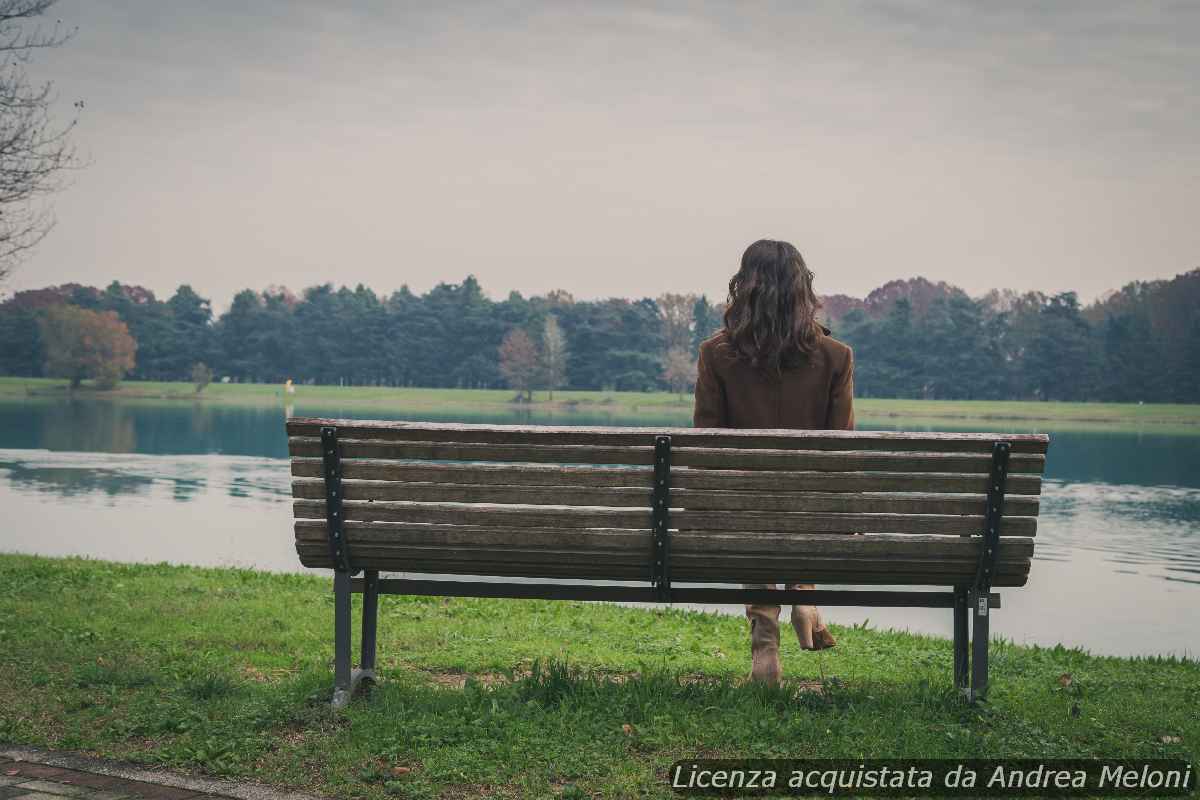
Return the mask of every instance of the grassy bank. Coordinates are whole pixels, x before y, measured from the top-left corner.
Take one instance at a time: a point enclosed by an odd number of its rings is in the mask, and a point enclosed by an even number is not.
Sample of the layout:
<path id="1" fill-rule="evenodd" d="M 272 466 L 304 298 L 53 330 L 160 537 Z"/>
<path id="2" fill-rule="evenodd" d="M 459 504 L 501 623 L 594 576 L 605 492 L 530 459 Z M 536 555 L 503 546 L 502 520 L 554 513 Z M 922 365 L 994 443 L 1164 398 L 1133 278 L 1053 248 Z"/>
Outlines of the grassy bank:
<path id="1" fill-rule="evenodd" d="M 786 689 L 775 691 L 740 685 L 749 663 L 744 622 L 731 617 L 572 603 L 384 597 L 381 608 L 381 686 L 340 713 L 329 711 L 332 603 L 327 580 L 304 576 L 2 555 L 0 559 L 0 741 L 69 749 L 223 775 L 244 776 L 344 797 L 669 797 L 661 773 L 677 758 L 697 756 L 943 757 L 1000 756 L 1197 757 L 1200 753 L 1200 664 L 1180 660 L 1098 658 L 1073 650 L 993 645 L 993 687 L 989 703 L 971 709 L 955 697 L 950 680 L 951 645 L 945 640 L 858 628 L 835 628 L 839 647 L 821 654 L 805 653 L 785 639 Z"/>
<path id="2" fill-rule="evenodd" d="M 664 392 L 557 391 L 551 401 L 547 392 L 536 392 L 533 404 L 516 404 L 511 390 L 440 389 L 373 387 L 297 386 L 294 394 L 285 394 L 282 386 L 274 384 L 212 384 L 198 395 L 190 383 L 179 382 L 126 381 L 114 390 L 101 392 L 85 384 L 76 396 L 88 398 L 237 405 L 288 404 L 299 414 L 308 410 L 339 409 L 346 413 L 380 411 L 472 415 L 477 413 L 532 415 L 581 413 L 591 415 L 616 416 L 635 421 L 640 416 L 657 423 L 667 419 L 684 425 L 690 418 L 692 398 Z M 1165 404 L 1075 403 L 1012 401 L 901 400 L 864 398 L 856 399 L 856 416 L 865 423 L 935 426 L 939 423 L 1003 425 L 1009 423 L 1041 423 L 1047 427 L 1124 428 L 1151 426 L 1163 432 L 1200 432 L 1200 404 Z M 68 392 L 64 380 L 0 377 L 0 400 L 65 398 Z"/>

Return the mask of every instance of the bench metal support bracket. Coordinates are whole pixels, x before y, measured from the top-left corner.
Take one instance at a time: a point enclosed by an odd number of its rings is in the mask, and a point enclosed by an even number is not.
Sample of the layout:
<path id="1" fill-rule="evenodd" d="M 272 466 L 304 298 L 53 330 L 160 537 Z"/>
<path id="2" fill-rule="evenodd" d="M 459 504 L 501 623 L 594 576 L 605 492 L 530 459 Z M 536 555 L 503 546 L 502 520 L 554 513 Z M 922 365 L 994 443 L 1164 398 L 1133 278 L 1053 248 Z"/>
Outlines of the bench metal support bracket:
<path id="1" fill-rule="evenodd" d="M 334 566 L 334 687 L 332 702 L 334 708 L 344 707 L 349 701 L 356 687 L 364 680 L 374 682 L 378 596 L 378 571 L 366 571 L 361 589 L 364 596 L 362 613 L 361 668 L 353 670 L 351 658 L 351 578 L 358 570 L 352 566 L 344 530 L 342 475 L 340 450 L 336 426 L 321 427 L 323 474 L 325 489 L 326 515 L 329 547 Z"/>
<path id="2" fill-rule="evenodd" d="M 358 570 L 351 570 L 349 553 L 344 534 L 342 500 L 342 476 L 340 450 L 336 427 L 327 426 L 321 428 L 321 437 L 328 538 L 331 557 L 337 570 L 352 573 Z"/>
<path id="3" fill-rule="evenodd" d="M 976 591 L 986 593 L 990 590 L 1000 543 L 1000 527 L 1004 504 L 1005 488 L 1011 443 L 1003 441 L 993 442 L 991 465 L 987 490 L 983 545 L 977 567 L 974 585 Z"/>
<path id="4" fill-rule="evenodd" d="M 651 579 L 658 602 L 671 602 L 670 545 L 670 481 L 671 459 L 671 438 L 666 435 L 659 435 L 655 437 L 654 462 L 654 481 L 651 497 L 653 548 L 652 575 Z"/>
<path id="5" fill-rule="evenodd" d="M 958 687 L 972 703 L 986 696 L 989 681 L 988 666 L 990 631 L 990 610 L 996 607 L 991 601 L 990 590 L 998 556 L 1005 490 L 1011 444 L 1005 441 L 995 441 L 993 445 L 986 501 L 985 524 L 974 583 L 969 587 L 955 587 L 954 627 L 955 680 Z M 967 630 L 968 616 L 970 620 L 970 653 L 968 657 Z"/>

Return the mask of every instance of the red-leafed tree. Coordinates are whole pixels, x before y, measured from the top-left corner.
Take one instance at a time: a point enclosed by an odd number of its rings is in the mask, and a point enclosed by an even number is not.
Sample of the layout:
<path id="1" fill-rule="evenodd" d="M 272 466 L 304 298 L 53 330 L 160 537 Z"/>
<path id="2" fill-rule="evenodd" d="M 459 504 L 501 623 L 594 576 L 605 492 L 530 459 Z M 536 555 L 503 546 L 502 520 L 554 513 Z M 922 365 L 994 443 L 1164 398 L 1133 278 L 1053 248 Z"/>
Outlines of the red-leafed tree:
<path id="1" fill-rule="evenodd" d="M 538 349 L 531 337 L 523 329 L 515 328 L 507 334 L 499 347 L 500 371 L 511 388 L 517 390 L 519 396 L 528 402 L 532 400 L 532 388 L 539 375 L 540 369 L 540 359 Z"/>
<path id="2" fill-rule="evenodd" d="M 664 359 L 662 376 L 672 389 L 680 395 L 681 399 L 684 392 L 691 386 L 695 384 L 697 377 L 697 360 L 689 350 L 682 347 L 676 347 L 668 351 Z"/>
<path id="3" fill-rule="evenodd" d="M 113 388 L 134 365 L 137 346 L 127 327 L 113 311 L 95 312 L 68 305 L 49 308 L 40 323 L 45 357 L 45 373 L 50 376 L 68 378 L 75 389 L 86 378 L 94 379 L 99 388 Z"/>

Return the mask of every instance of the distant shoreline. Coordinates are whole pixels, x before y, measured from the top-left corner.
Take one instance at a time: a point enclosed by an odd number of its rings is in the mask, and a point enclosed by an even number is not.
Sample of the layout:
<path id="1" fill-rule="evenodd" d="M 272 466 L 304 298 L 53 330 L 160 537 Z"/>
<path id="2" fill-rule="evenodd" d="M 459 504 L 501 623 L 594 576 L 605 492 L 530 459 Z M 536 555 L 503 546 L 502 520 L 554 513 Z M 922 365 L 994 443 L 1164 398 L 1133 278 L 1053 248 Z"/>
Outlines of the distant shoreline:
<path id="1" fill-rule="evenodd" d="M 672 424 L 687 424 L 691 412 L 692 396 L 661 392 L 555 391 L 553 401 L 545 390 L 535 391 L 533 403 L 514 402 L 515 391 L 504 389 L 458 389 L 379 387 L 298 386 L 288 395 L 280 384 L 214 383 L 198 394 L 189 382 L 126 381 L 112 391 L 100 391 L 85 383 L 73 396 L 83 399 L 181 403 L 188 402 L 210 405 L 279 405 L 305 411 L 313 409 L 378 410 L 446 413 L 471 412 L 499 415 L 571 415 L 637 417 L 673 420 Z M 903 422 L 907 426 L 920 427 L 940 422 L 994 426 L 1012 423 L 1040 423 L 1106 429 L 1139 429 L 1145 426 L 1159 432 L 1200 433 L 1200 404 L 1073 403 L 1061 402 L 938 400 L 858 398 L 855 405 L 859 422 L 878 425 Z M 25 400 L 46 401 L 71 397 L 65 381 L 57 379 L 0 377 L 0 403 Z"/>

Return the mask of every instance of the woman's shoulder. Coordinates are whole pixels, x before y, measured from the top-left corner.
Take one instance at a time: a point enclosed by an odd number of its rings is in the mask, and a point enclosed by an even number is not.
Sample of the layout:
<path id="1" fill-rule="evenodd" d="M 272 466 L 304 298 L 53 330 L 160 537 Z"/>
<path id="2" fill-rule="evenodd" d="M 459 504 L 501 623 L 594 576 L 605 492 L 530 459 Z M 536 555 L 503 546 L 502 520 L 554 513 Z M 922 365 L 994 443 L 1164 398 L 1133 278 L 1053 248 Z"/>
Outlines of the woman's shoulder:
<path id="1" fill-rule="evenodd" d="M 721 329 L 700 343 L 699 350 L 701 356 L 708 363 L 726 362 L 735 360 L 736 354 L 726 330 Z"/>
<path id="2" fill-rule="evenodd" d="M 850 355 L 852 351 L 851 347 L 847 344 L 835 338 L 830 330 L 822 325 L 823 336 L 819 338 L 818 346 L 829 354 L 840 358 L 844 358 Z"/>
<path id="3" fill-rule="evenodd" d="M 835 371 L 842 371 L 853 364 L 853 351 L 849 345 L 833 337 L 829 330 L 823 328 L 826 334 L 819 339 L 818 348 L 823 355 L 827 364 Z"/>

